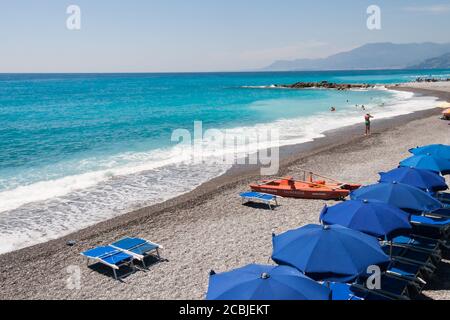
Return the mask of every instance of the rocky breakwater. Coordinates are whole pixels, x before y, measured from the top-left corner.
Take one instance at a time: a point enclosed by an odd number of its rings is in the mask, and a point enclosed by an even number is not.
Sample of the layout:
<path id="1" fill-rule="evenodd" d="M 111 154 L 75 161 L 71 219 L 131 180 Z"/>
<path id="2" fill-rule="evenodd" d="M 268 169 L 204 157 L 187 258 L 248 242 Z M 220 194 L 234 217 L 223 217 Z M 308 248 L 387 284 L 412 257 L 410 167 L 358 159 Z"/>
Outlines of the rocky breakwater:
<path id="1" fill-rule="evenodd" d="M 289 84 L 275 85 L 275 87 L 280 88 L 300 89 L 317 88 L 341 90 L 360 89 L 364 89 L 373 88 L 375 85 L 367 84 L 354 84 L 338 83 L 334 83 L 326 81 L 320 82 L 298 82 L 293 84 Z"/>

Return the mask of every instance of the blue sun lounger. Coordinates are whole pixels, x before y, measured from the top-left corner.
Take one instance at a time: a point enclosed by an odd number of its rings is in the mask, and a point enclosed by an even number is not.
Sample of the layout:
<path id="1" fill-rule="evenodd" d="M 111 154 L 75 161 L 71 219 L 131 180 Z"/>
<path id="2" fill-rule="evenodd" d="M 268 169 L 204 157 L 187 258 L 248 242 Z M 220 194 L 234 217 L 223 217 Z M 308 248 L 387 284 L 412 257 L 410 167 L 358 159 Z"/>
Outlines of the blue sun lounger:
<path id="1" fill-rule="evenodd" d="M 113 270 L 114 277 L 116 280 L 118 279 L 117 275 L 116 270 L 118 270 L 123 266 L 127 266 L 131 267 L 133 273 L 135 269 L 133 262 L 133 256 L 115 248 L 111 246 L 100 246 L 80 253 L 87 258 L 88 265 L 90 261 L 95 261 L 95 263 L 100 263 L 109 267 Z"/>
<path id="2" fill-rule="evenodd" d="M 418 236 L 418 235 L 411 234 L 409 235 L 403 235 L 395 237 L 391 241 L 394 246 L 406 247 L 419 249 L 431 253 L 441 253 L 441 246 L 445 246 L 445 242 L 438 240 L 430 238 Z"/>
<path id="3" fill-rule="evenodd" d="M 274 195 L 256 192 L 247 192 L 239 194 L 241 195 L 239 196 L 243 199 L 244 203 L 249 202 L 262 202 L 268 205 L 271 210 L 272 210 L 272 205 L 278 206 L 277 197 L 278 199 L 278 197 Z"/>
<path id="4" fill-rule="evenodd" d="M 432 255 L 432 254 L 414 250 L 413 249 L 391 246 L 387 245 L 383 245 L 382 249 L 386 254 L 390 256 L 392 261 L 396 261 L 414 264 L 418 266 L 424 271 L 428 273 L 436 271 L 436 264 L 440 261 L 440 257 Z"/>
<path id="5" fill-rule="evenodd" d="M 439 192 L 436 194 L 436 198 L 444 204 L 450 205 L 450 193 L 444 192 Z"/>
<path id="6" fill-rule="evenodd" d="M 422 267 L 416 264 L 404 261 L 400 261 L 392 260 L 388 267 L 386 271 L 387 274 L 410 282 L 415 284 L 418 291 L 421 291 L 426 284 L 427 284 L 426 280 L 432 276 L 433 272 L 430 270 L 425 271 Z"/>
<path id="7" fill-rule="evenodd" d="M 431 212 L 429 212 L 423 213 L 423 215 L 431 217 L 440 218 L 450 218 L 450 208 L 443 206 L 443 208 L 435 210 Z"/>
<path id="8" fill-rule="evenodd" d="M 432 217 L 426 216 L 412 215 L 410 221 L 413 228 L 413 232 L 422 235 L 434 238 L 438 238 L 447 237 L 450 230 L 450 219 L 442 217 Z"/>
<path id="9" fill-rule="evenodd" d="M 380 291 L 376 290 L 370 290 L 366 288 L 361 285 L 356 284 L 340 283 L 334 283 L 323 284 L 331 290 L 331 300 L 336 301 L 360 301 L 364 300 L 371 301 L 383 300 L 381 301 L 404 300 L 409 300 L 409 297 L 403 296 L 398 296 L 389 292 Z M 395 291 L 398 292 L 399 290 Z"/>
<path id="10" fill-rule="evenodd" d="M 131 256 L 135 259 L 141 261 L 144 267 L 146 268 L 144 259 L 149 256 L 153 253 L 156 253 L 157 258 L 160 259 L 159 248 L 162 248 L 162 246 L 158 244 L 139 238 L 133 238 L 127 237 L 111 244 L 111 248 L 112 247 L 125 253 Z"/>
<path id="11" fill-rule="evenodd" d="M 382 274 L 381 277 L 381 289 L 379 290 L 366 288 L 364 284 L 364 280 L 362 279 L 358 282 L 350 284 L 342 283 L 323 283 L 332 290 L 332 300 L 348 300 L 346 301 L 355 300 L 410 300 L 412 296 L 418 293 L 416 284 L 410 281 L 393 276 L 392 275 Z"/>
<path id="12" fill-rule="evenodd" d="M 353 291 L 351 285 L 349 284 L 331 282 L 333 283 L 324 283 L 323 285 L 327 287 L 331 290 L 331 300 L 336 301 L 359 301 L 364 300 L 364 298 L 365 294 L 359 294 Z"/>
<path id="13" fill-rule="evenodd" d="M 359 279 L 356 283 L 351 284 L 350 290 L 357 293 L 358 296 L 362 297 L 366 300 L 409 300 L 413 298 L 420 293 L 420 289 L 416 282 L 410 281 L 409 280 L 400 278 L 394 275 L 390 274 L 382 273 L 380 281 L 381 289 L 368 289 L 365 285 L 365 279 L 363 278 Z"/>

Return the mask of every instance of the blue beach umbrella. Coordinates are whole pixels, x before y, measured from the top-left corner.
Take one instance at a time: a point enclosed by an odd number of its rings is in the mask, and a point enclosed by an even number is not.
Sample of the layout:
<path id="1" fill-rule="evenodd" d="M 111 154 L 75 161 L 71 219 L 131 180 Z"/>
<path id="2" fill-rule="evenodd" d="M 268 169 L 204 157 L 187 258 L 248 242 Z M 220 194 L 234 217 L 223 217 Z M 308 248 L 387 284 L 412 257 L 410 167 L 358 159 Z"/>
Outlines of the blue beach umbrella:
<path id="1" fill-rule="evenodd" d="M 450 161 L 442 158 L 435 157 L 431 155 L 415 155 L 400 162 L 400 167 L 410 167 L 427 170 L 433 171 L 445 175 L 450 173 Z"/>
<path id="2" fill-rule="evenodd" d="M 414 148 L 415 149 L 410 149 L 409 152 L 415 155 L 425 155 L 429 154 L 436 157 L 442 158 L 448 160 L 450 160 L 450 145 L 436 144 L 432 144 L 426 146 Z"/>
<path id="3" fill-rule="evenodd" d="M 210 277 L 209 286 L 206 298 L 208 300 L 329 300 L 331 294 L 330 290 L 304 275 L 296 269 L 286 266 L 274 266 L 251 264 L 244 267 L 220 274 L 211 273 Z"/>
<path id="4" fill-rule="evenodd" d="M 389 262 L 389 257 L 383 252 L 377 239 L 364 233 L 337 225 L 328 226 L 314 225 L 309 225 L 290 231 L 273 237 L 273 252 L 272 259 L 277 263 L 281 265 L 288 265 L 296 268 L 315 280 L 346 282 L 354 280 L 359 276 L 366 273 L 367 267 L 371 265 L 383 265 Z"/>
<path id="5" fill-rule="evenodd" d="M 440 191 L 448 189 L 447 185 L 444 178 L 438 174 L 432 171 L 415 168 L 405 167 L 400 167 L 387 172 L 383 172 L 379 173 L 380 177 L 379 182 L 383 182 L 390 183 L 395 181 L 413 186 L 422 190 L 432 192 L 436 191 Z"/>
<path id="6" fill-rule="evenodd" d="M 365 200 L 363 201 L 349 200 L 330 207 L 325 206 L 321 214 L 321 220 L 324 224 L 331 225 L 336 224 L 371 235 L 378 238 L 389 238 L 389 236 L 402 231 L 407 231 L 412 228 L 409 222 L 409 214 L 406 212 L 385 203 Z"/>
<path id="7" fill-rule="evenodd" d="M 412 210 L 422 212 L 430 212 L 442 208 L 442 204 L 427 193 L 419 189 L 409 185 L 395 182 L 389 183 L 380 183 L 362 187 L 359 189 L 354 191 L 350 194 L 351 200 L 373 200 L 383 202 L 404 210 Z"/>

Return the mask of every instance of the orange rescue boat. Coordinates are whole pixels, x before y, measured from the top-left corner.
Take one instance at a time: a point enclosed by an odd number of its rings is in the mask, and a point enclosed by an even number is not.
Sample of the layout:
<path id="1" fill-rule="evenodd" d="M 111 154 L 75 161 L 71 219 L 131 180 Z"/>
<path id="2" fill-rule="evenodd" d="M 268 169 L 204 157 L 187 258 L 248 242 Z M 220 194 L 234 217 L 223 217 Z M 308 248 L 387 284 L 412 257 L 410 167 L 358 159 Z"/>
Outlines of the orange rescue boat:
<path id="1" fill-rule="evenodd" d="M 296 180 L 292 177 L 287 177 L 275 180 L 264 180 L 259 183 L 251 184 L 250 187 L 253 191 L 271 194 L 283 197 L 301 198 L 308 199 L 339 200 L 348 196 L 351 191 L 359 188 L 362 185 L 356 184 L 343 183 L 333 179 L 324 177 L 309 171 L 304 171 L 304 180 Z"/>

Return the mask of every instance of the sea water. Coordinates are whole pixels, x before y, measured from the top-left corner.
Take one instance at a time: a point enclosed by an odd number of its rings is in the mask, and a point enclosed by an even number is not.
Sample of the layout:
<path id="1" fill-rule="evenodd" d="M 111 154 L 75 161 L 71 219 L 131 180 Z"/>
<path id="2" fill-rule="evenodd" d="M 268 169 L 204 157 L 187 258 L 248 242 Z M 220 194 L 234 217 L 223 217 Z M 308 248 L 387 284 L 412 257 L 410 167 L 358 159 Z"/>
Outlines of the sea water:
<path id="1" fill-rule="evenodd" d="M 193 163 L 187 160 L 179 145 L 170 139 L 175 129 L 193 130 L 195 121 L 202 121 L 203 129 L 225 129 L 238 135 L 253 129 L 283 128 L 278 142 L 280 146 L 310 141 L 323 135 L 324 131 L 362 122 L 365 111 L 355 106 L 364 104 L 367 110 L 379 119 L 436 107 L 436 98 L 414 96 L 412 93 L 391 91 L 379 86 L 374 89 L 342 91 L 317 89 L 297 90 L 272 88 L 274 84 L 288 84 L 300 81 L 322 81 L 383 84 L 411 81 L 420 76 L 450 77 L 450 70 L 427 71 L 365 71 L 249 73 L 159 74 L 1 74 L 0 80 L 0 253 L 6 252 L 55 238 L 144 206 L 161 202 L 186 192 L 227 171 L 231 165 L 212 163 Z M 329 112 L 331 106 L 337 108 L 336 112 Z"/>

